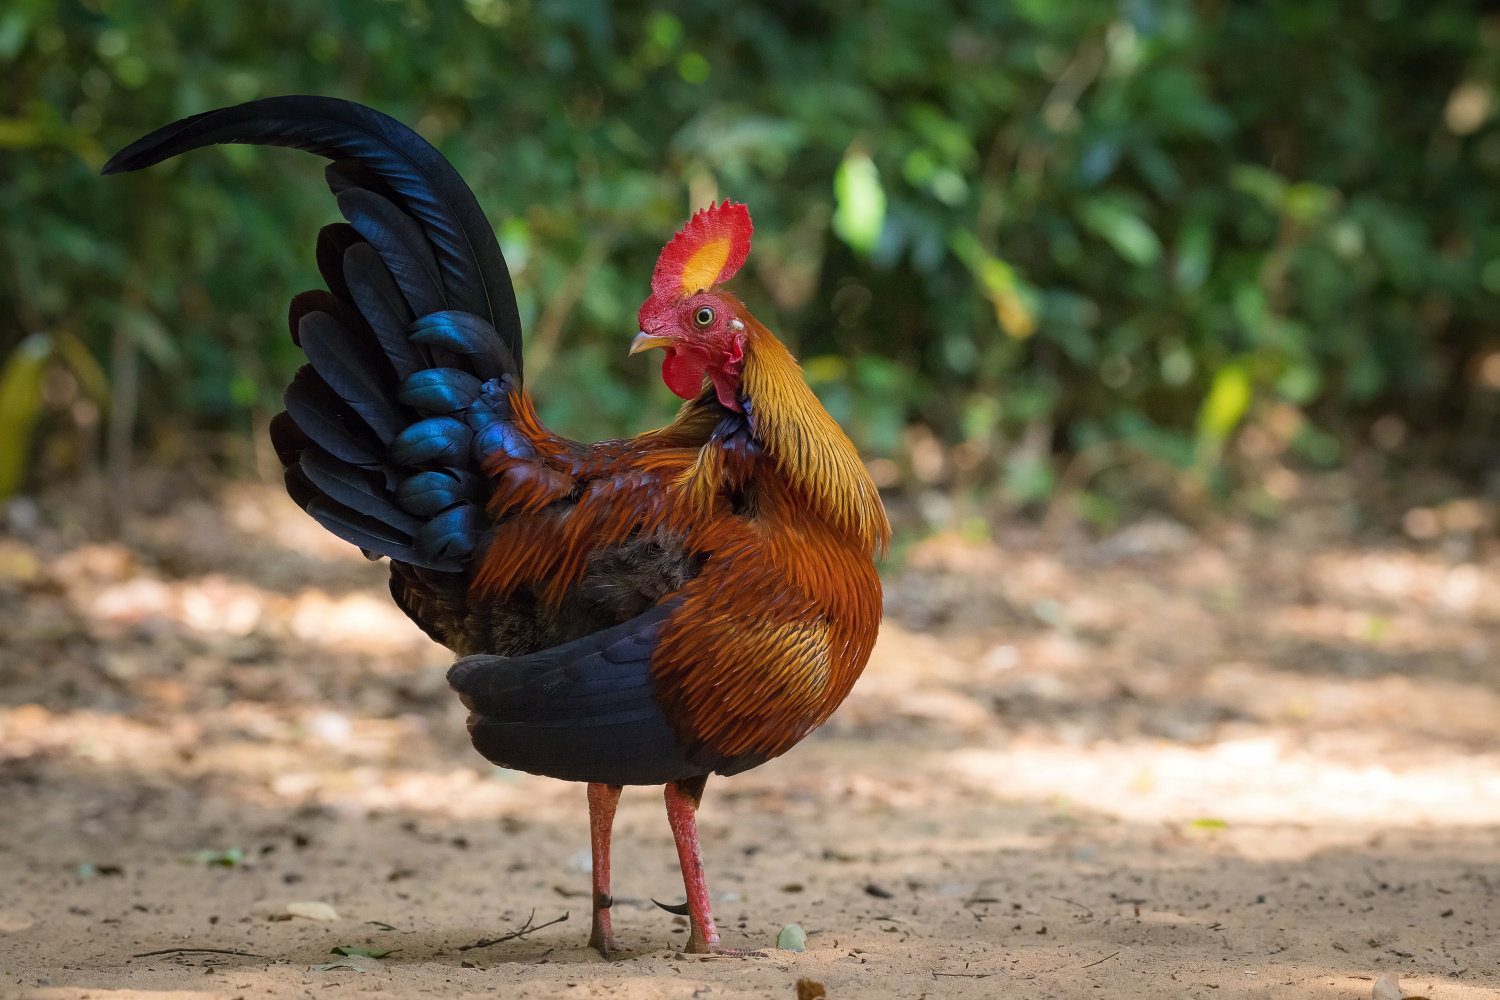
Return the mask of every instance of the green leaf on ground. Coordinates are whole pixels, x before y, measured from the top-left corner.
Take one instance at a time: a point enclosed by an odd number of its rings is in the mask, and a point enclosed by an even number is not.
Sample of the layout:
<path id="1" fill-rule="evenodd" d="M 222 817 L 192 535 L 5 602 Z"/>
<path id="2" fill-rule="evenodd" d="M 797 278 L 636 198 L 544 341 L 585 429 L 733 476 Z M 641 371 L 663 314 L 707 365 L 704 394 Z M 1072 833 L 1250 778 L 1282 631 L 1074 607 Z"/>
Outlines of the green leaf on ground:
<path id="1" fill-rule="evenodd" d="M 217 866 L 229 868 L 240 867 L 243 863 L 243 851 L 239 848 L 230 848 L 222 850 L 205 849 L 196 852 L 188 858 L 192 862 L 209 866 Z"/>

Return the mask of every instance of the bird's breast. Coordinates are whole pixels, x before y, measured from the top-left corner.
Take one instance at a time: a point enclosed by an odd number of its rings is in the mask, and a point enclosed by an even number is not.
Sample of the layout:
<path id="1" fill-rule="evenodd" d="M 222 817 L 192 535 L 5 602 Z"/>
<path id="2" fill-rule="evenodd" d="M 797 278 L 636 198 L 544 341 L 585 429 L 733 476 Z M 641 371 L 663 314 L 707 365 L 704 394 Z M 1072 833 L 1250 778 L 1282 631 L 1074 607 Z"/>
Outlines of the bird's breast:
<path id="1" fill-rule="evenodd" d="M 872 558 L 860 540 L 823 522 L 793 495 L 773 483 L 761 490 L 755 516 L 726 519 L 715 527 L 715 543 L 701 573 L 682 589 L 683 604 L 664 625 L 652 665 L 658 700 L 680 737 L 728 756 L 750 754 L 776 757 L 826 720 L 846 696 L 868 660 L 880 621 L 881 589 Z"/>

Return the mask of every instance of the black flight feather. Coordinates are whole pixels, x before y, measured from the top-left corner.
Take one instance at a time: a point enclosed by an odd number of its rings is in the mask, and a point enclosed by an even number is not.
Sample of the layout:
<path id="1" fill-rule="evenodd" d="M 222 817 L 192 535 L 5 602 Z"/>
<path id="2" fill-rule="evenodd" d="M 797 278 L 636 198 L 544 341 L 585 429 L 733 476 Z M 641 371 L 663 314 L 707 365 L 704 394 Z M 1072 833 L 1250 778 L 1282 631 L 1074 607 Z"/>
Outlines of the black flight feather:
<path id="1" fill-rule="evenodd" d="M 763 761 L 749 754 L 730 757 L 682 745 L 655 700 L 651 663 L 662 623 L 680 606 L 680 599 L 668 599 L 627 622 L 558 646 L 519 657 L 477 655 L 460 658 L 448 672 L 448 682 L 472 711 L 468 727 L 474 746 L 488 759 L 502 766 L 569 780 L 618 784 L 658 784 L 705 775 L 712 771 L 732 773 Z"/>

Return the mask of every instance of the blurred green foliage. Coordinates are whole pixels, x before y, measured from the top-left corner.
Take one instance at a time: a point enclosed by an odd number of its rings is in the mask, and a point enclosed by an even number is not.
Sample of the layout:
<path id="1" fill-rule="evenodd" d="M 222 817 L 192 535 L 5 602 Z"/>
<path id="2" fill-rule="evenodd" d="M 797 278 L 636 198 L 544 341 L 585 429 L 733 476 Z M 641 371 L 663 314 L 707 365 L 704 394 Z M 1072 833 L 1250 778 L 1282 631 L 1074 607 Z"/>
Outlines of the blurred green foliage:
<path id="1" fill-rule="evenodd" d="M 907 456 L 911 423 L 930 426 L 974 482 L 998 482 L 1021 502 L 1049 494 L 1058 453 L 1120 446 L 1177 470 L 1214 464 L 1247 414 L 1297 412 L 1284 439 L 1310 463 L 1333 463 L 1362 420 L 1392 410 L 1419 427 L 1461 424 L 1477 363 L 1496 341 L 1491 316 L 1500 300 L 1500 129 L 1492 125 L 1500 57 L 1500 22 L 1460 0 L 872 0 L 720 0 L 652 5 L 601 0 L 6 0 L 0 25 L 0 353 L 37 331 L 74 333 L 102 360 L 124 336 L 148 359 L 140 410 L 143 433 L 183 427 L 241 428 L 272 409 L 299 358 L 282 321 L 290 294 L 319 284 L 311 258 L 317 227 L 337 217 L 313 157 L 286 151 L 220 146 L 126 178 L 97 178 L 104 156 L 157 125 L 217 106 L 293 91 L 351 97 L 408 121 L 454 160 L 495 224 L 515 276 L 529 340 L 529 377 L 549 424 L 581 438 L 620 435 L 666 419 L 674 403 L 649 365 L 624 355 L 657 251 L 690 210 L 717 194 L 749 203 L 757 226 L 754 255 L 738 287 L 757 314 L 796 348 L 817 391 L 870 455 Z"/>

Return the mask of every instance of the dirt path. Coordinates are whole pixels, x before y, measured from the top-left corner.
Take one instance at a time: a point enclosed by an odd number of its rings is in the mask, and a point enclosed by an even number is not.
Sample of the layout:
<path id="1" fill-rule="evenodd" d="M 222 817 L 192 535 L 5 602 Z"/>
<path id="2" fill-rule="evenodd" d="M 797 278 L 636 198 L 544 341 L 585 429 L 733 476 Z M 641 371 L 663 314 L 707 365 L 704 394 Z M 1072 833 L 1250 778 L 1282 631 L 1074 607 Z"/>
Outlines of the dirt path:
<path id="1" fill-rule="evenodd" d="M 682 898 L 659 789 L 627 789 L 615 834 L 616 930 L 631 952 L 607 964 L 587 949 L 586 815 L 580 787 L 490 768 L 466 746 L 460 708 L 441 682 L 447 659 L 383 598 L 383 573 L 326 536 L 272 492 L 247 488 L 137 527 L 129 548 L 71 547 L 55 535 L 0 542 L 0 997 L 261 996 L 791 997 L 803 977 L 838 997 L 1369 997 L 1375 976 L 1395 969 L 1410 993 L 1443 999 L 1494 995 L 1500 976 L 1500 561 L 1449 562 L 1435 553 L 1356 550 L 1228 528 L 1202 540 L 1165 526 L 1058 553 L 1016 541 L 974 548 L 938 539 L 919 548 L 891 584 L 888 623 L 867 676 L 830 726 L 783 759 L 745 775 L 711 781 L 700 816 L 716 912 L 729 945 L 766 949 L 764 958 L 698 960 L 676 954 L 686 929 L 649 902 Z M 335 945 L 390 949 L 386 957 L 325 969 Z M 337 920 L 275 919 L 295 902 L 329 903 Z M 774 950 L 778 930 L 794 921 L 809 932 L 805 953 Z"/>

